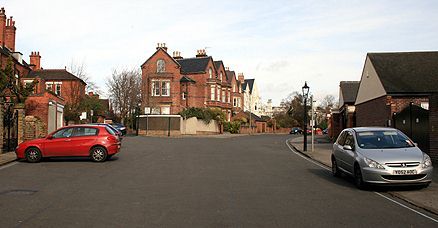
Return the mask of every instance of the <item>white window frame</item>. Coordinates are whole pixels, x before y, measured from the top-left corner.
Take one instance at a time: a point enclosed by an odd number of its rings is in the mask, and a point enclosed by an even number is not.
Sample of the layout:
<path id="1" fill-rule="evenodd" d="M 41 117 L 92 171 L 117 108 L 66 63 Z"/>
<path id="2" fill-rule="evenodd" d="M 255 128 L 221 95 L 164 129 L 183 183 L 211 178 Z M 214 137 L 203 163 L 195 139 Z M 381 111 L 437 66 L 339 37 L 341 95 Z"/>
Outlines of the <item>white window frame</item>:
<path id="1" fill-rule="evenodd" d="M 233 99 L 233 107 L 237 107 L 237 99 L 235 96 Z"/>
<path id="2" fill-rule="evenodd" d="M 166 96 L 166 97 L 170 96 L 170 81 L 168 80 L 162 80 L 160 84 L 161 88 L 161 96 Z"/>
<path id="3" fill-rule="evenodd" d="M 186 92 L 182 92 L 182 100 L 186 100 Z"/>
<path id="4" fill-rule="evenodd" d="M 225 103 L 226 101 L 226 90 L 224 89 L 222 89 L 222 102 Z"/>
<path id="5" fill-rule="evenodd" d="M 221 100 L 221 88 L 219 85 L 217 88 L 217 97 L 216 95 L 217 101 L 219 101 Z"/>
<path id="6" fill-rule="evenodd" d="M 212 68 L 209 68 L 208 72 L 209 74 L 209 78 L 212 78 Z"/>
<path id="7" fill-rule="evenodd" d="M 164 60 L 162 59 L 158 59 L 156 65 L 157 67 L 157 71 L 155 72 L 160 73 L 165 73 L 165 67 L 166 69 L 165 65 L 166 65 Z"/>
<path id="8" fill-rule="evenodd" d="M 223 78 L 223 73 L 221 71 L 220 73 L 220 81 L 222 82 L 223 81 L 222 76 Z"/>
<path id="9" fill-rule="evenodd" d="M 228 90 L 228 95 L 227 99 L 228 103 L 231 103 L 231 93 L 229 89 Z"/>
<path id="10" fill-rule="evenodd" d="M 55 94 L 59 96 L 61 96 L 62 84 L 58 83 L 55 83 Z"/>
<path id="11" fill-rule="evenodd" d="M 210 100 L 214 101 L 215 99 L 216 90 L 215 85 L 211 85 Z"/>
<path id="12" fill-rule="evenodd" d="M 47 82 L 45 83 L 46 87 L 45 85 L 45 90 L 49 91 L 53 91 L 53 82 Z"/>

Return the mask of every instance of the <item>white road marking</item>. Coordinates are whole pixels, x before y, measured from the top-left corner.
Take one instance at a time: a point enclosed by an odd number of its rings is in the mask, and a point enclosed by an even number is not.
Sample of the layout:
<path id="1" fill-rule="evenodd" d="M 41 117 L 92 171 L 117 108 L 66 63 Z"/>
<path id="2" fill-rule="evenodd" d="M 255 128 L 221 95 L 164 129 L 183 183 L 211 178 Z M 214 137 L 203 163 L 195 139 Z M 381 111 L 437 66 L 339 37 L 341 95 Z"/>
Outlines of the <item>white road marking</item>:
<path id="1" fill-rule="evenodd" d="M 19 163 L 17 161 L 13 161 L 15 162 L 12 162 L 3 166 L 0 166 L 0 170 L 10 167 Z"/>
<path id="2" fill-rule="evenodd" d="M 377 192 L 372 192 L 379 196 L 394 203 L 415 213 L 433 221 L 437 223 L 438 223 L 438 220 L 431 217 L 423 213 L 412 208 L 394 200 L 382 194 Z M 286 144 L 291 151 L 295 154 L 308 161 L 326 170 L 331 171 L 331 169 L 309 158 L 296 151 L 289 145 L 288 140 L 286 140 Z"/>

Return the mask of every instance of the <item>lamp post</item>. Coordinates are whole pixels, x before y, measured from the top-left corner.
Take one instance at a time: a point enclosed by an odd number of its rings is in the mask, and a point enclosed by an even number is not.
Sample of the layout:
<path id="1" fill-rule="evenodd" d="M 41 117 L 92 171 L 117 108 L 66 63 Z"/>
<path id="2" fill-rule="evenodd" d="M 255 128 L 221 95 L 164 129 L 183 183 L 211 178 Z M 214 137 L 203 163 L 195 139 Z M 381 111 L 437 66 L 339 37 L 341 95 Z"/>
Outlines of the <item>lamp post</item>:
<path id="1" fill-rule="evenodd" d="M 307 151 L 307 100 L 309 91 L 309 87 L 307 84 L 307 82 L 306 81 L 304 85 L 302 88 L 303 95 L 304 101 L 304 114 L 303 123 L 304 121 L 303 128 L 303 134 L 304 138 L 303 151 Z"/>

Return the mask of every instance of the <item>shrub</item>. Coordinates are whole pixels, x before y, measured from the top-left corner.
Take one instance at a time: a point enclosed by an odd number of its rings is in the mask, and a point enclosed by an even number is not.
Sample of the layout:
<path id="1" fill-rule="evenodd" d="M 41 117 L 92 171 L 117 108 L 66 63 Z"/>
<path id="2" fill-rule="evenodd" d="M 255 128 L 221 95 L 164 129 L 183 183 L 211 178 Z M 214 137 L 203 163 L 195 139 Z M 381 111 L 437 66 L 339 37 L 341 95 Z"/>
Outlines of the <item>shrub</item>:
<path id="1" fill-rule="evenodd" d="M 239 133 L 240 128 L 241 124 L 239 121 L 234 121 L 230 122 L 225 122 L 224 125 L 224 130 L 225 132 L 229 132 L 233 134 L 235 134 Z"/>
<path id="2" fill-rule="evenodd" d="M 189 119 L 187 118 L 195 117 L 202 120 L 207 124 L 209 124 L 212 120 L 216 120 L 219 124 L 223 123 L 225 119 L 225 115 L 220 109 L 200 108 L 191 107 L 191 108 L 186 109 L 179 113 L 184 119 Z"/>

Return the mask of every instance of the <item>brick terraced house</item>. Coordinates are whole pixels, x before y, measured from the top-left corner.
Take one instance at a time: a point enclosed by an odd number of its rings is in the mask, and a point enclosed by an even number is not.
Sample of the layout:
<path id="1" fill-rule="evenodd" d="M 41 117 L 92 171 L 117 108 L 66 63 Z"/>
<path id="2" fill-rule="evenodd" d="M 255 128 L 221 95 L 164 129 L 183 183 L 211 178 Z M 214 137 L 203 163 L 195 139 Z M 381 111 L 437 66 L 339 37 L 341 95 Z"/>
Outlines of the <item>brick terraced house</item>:
<path id="1" fill-rule="evenodd" d="M 157 47 L 155 53 L 142 64 L 142 88 L 143 88 L 141 109 L 148 114 L 177 114 L 186 108 L 192 107 L 213 108 L 217 108 L 223 111 L 226 115 L 226 119 L 230 121 L 232 114 L 232 110 L 238 111 L 237 106 L 233 109 L 233 104 L 234 98 L 238 99 L 243 103 L 242 94 L 238 92 L 233 92 L 233 85 L 237 87 L 237 83 L 235 77 L 229 70 L 227 71 L 222 61 L 214 61 L 212 57 L 207 55 L 205 50 L 198 50 L 195 58 L 183 58 L 180 52 L 176 51 L 170 56 L 165 45 L 160 43 Z"/>

